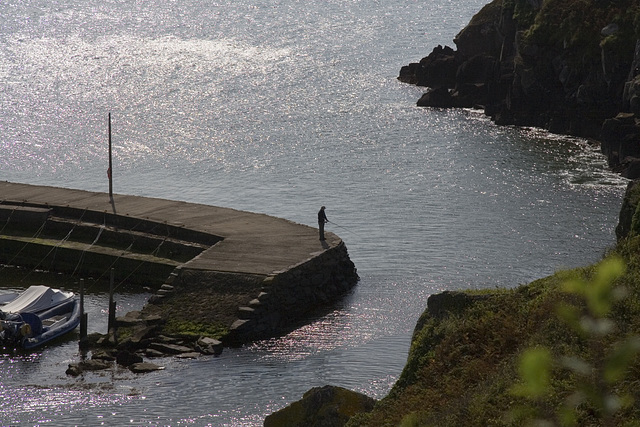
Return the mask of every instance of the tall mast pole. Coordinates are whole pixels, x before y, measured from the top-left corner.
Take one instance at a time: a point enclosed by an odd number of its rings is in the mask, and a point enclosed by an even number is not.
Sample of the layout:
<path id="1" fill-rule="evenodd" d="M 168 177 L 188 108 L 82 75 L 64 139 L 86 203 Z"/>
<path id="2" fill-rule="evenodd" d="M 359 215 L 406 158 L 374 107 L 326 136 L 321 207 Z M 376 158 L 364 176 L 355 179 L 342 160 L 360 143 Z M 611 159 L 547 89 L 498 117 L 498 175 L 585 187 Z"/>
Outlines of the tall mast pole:
<path id="1" fill-rule="evenodd" d="M 109 165 L 107 173 L 109 181 L 109 194 L 110 200 L 113 200 L 113 196 L 112 173 L 112 150 L 111 127 L 111 115 L 109 111 L 108 118 L 108 149 L 109 161 Z"/>

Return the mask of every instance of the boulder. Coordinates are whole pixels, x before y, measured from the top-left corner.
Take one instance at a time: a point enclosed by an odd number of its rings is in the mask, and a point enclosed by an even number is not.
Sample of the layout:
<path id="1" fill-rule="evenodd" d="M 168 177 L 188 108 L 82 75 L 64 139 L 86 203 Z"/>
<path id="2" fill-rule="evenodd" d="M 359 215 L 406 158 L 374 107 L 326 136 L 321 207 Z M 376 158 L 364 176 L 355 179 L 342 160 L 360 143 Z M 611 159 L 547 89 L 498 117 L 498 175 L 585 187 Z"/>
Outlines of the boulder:
<path id="1" fill-rule="evenodd" d="M 197 352 L 189 352 L 187 353 L 182 353 L 175 356 L 176 358 L 181 359 L 196 359 L 201 356 L 201 353 Z"/>
<path id="2" fill-rule="evenodd" d="M 107 334 L 103 335 L 100 336 L 95 343 L 96 346 L 103 347 L 115 347 L 117 344 L 117 338 L 114 332 L 114 331 L 113 327 Z"/>
<path id="3" fill-rule="evenodd" d="M 134 373 L 146 373 L 161 370 L 165 369 L 164 368 L 164 367 L 148 362 L 143 362 L 139 363 L 134 363 L 133 365 L 129 366 L 129 370 Z"/>
<path id="4" fill-rule="evenodd" d="M 407 66 L 401 68 L 398 79 L 403 82 L 426 87 L 437 87 L 441 86 L 453 88 L 455 84 L 455 77 L 460 63 L 455 51 L 451 48 L 447 46 L 443 47 L 439 45 L 426 57 L 425 57 L 418 63 L 412 63 Z"/>
<path id="5" fill-rule="evenodd" d="M 82 374 L 83 370 L 80 368 L 79 364 L 73 363 L 74 364 L 69 364 L 67 369 L 65 373 L 70 376 L 76 377 Z"/>
<path id="6" fill-rule="evenodd" d="M 89 334 L 86 336 L 87 344 L 90 348 L 94 348 L 98 346 L 98 342 L 102 340 L 104 337 L 104 335 L 98 332 L 94 332 Z"/>
<path id="7" fill-rule="evenodd" d="M 323 427 L 328 426 L 337 427 L 344 426 L 352 416 L 358 413 L 371 411 L 376 401 L 372 398 L 360 393 L 354 392 L 341 387 L 327 385 L 327 386 L 313 388 L 305 393 L 302 399 L 266 417 L 264 427 Z"/>
<path id="8" fill-rule="evenodd" d="M 116 325 L 125 327 L 130 326 L 134 326 L 140 324 L 155 325 L 163 322 L 164 320 L 161 316 L 153 314 L 151 315 L 145 315 L 139 311 L 130 311 L 132 312 L 127 312 L 124 316 L 116 318 Z"/>
<path id="9" fill-rule="evenodd" d="M 223 345 L 221 341 L 208 337 L 200 337 L 197 341 L 195 346 L 198 351 L 203 354 L 210 355 L 215 355 L 217 356 L 221 354 L 223 350 Z"/>
<path id="10" fill-rule="evenodd" d="M 423 95 L 417 102 L 417 106 L 426 107 L 430 107 L 449 108 L 456 107 L 456 103 L 449 90 L 445 87 L 438 87 L 436 88 L 432 88 L 428 90 Z"/>
<path id="11" fill-rule="evenodd" d="M 139 363 L 143 361 L 142 357 L 134 353 L 132 353 L 126 350 L 121 350 L 123 351 L 119 351 L 116 357 L 116 361 L 119 365 L 124 366 L 130 366 L 136 363 Z"/>
<path id="12" fill-rule="evenodd" d="M 149 297 L 148 303 L 151 304 L 159 305 L 164 301 L 165 295 L 161 295 L 155 294 Z"/>
<path id="13" fill-rule="evenodd" d="M 125 316 L 117 316 L 115 319 L 116 323 L 114 324 L 118 327 L 131 327 L 139 324 L 144 323 L 144 321 L 141 316 L 141 311 L 133 311 L 125 314 Z"/>
<path id="14" fill-rule="evenodd" d="M 115 351 L 112 349 L 100 349 L 102 350 L 94 351 L 92 354 L 91 359 L 106 361 L 108 362 L 115 361 L 116 359 Z"/>
<path id="15" fill-rule="evenodd" d="M 148 326 L 144 324 L 134 326 L 132 333 L 133 334 L 121 343 L 121 347 L 139 348 L 144 345 L 144 341 L 154 338 L 157 334 L 160 329 L 159 325 Z"/>
<path id="16" fill-rule="evenodd" d="M 154 342 L 149 345 L 149 348 L 162 352 L 166 354 L 175 354 L 188 353 L 193 351 L 192 348 L 180 345 Z"/>
<path id="17" fill-rule="evenodd" d="M 154 358 L 158 358 L 163 357 L 166 355 L 162 352 L 154 349 L 146 349 L 145 352 L 146 357 Z"/>
<path id="18" fill-rule="evenodd" d="M 94 371 L 107 369 L 111 367 L 111 364 L 102 360 L 94 359 L 90 359 L 75 363 L 69 364 L 66 373 L 67 375 L 76 376 L 81 374 L 86 371 Z"/>

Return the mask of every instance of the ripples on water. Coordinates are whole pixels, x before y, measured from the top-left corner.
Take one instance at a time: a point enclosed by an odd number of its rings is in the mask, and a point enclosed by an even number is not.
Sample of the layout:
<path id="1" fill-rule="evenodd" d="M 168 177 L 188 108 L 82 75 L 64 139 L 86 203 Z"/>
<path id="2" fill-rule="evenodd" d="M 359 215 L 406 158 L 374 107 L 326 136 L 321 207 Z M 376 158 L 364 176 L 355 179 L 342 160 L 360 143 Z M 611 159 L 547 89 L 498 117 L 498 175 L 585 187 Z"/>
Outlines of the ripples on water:
<path id="1" fill-rule="evenodd" d="M 259 4 L 246 0 L 223 3 L 157 1 L 153 5 L 112 1 L 28 2 L 8 0 L 0 15 L 0 179 L 106 192 L 106 116 L 112 111 L 114 135 L 114 183 L 116 192 L 196 202 L 266 213 L 314 226 L 318 206 L 325 204 L 333 230 L 345 240 L 362 279 L 354 291 L 331 311 L 283 337 L 225 351 L 221 357 L 187 361 L 161 359 L 167 370 L 138 377 L 123 371 L 71 379 L 63 375 L 67 364 L 80 358 L 73 339 L 28 355 L 6 354 L 0 358 L 0 398 L 11 403 L 0 414 L 0 424 L 261 425 L 264 415 L 300 398 L 310 387 L 335 383 L 379 398 L 386 394 L 404 366 L 411 332 L 431 293 L 449 289 L 511 287 L 568 267 L 595 261 L 614 240 L 613 233 L 625 181 L 610 173 L 597 149 L 584 140 L 555 136 L 538 130 L 496 127 L 478 111 L 415 108 L 421 89 L 396 82 L 399 67 L 424 56 L 437 44 L 448 44 L 484 1 L 344 1 L 300 2 L 293 0 Z M 90 330 L 105 332 L 107 296 L 103 288 L 89 291 Z M 132 291 L 118 294 L 119 313 L 139 308 L 148 294 Z M 21 289 L 28 285 L 18 274 L 10 287 Z"/>

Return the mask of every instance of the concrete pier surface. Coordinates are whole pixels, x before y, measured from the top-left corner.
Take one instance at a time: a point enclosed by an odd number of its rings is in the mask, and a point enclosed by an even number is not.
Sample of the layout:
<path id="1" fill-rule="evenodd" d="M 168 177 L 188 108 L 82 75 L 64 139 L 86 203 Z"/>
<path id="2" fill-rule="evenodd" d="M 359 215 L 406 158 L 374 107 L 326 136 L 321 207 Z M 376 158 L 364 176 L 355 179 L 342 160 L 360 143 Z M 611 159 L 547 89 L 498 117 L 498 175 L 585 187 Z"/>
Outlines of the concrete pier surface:
<path id="1" fill-rule="evenodd" d="M 112 202 L 107 194 L 78 190 L 4 182 L 0 182 L 0 204 L 58 206 L 138 218 L 218 236 L 223 239 L 183 265 L 190 269 L 252 274 L 269 275 L 285 270 L 341 243 L 341 239 L 333 233 L 325 232 L 326 242 L 319 241 L 318 230 L 314 228 L 271 216 L 226 208 L 146 197 L 114 194 Z M 315 219 L 316 212 L 309 212 L 309 217 Z"/>

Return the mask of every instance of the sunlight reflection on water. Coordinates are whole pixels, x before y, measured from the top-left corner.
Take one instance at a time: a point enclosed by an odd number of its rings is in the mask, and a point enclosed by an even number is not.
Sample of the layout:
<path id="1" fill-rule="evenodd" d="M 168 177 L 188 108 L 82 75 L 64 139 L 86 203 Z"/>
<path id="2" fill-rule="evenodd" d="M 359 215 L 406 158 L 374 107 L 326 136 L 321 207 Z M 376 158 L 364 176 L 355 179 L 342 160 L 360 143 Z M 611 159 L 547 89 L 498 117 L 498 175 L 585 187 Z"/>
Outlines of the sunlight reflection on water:
<path id="1" fill-rule="evenodd" d="M 246 1 L 218 3 L 156 1 L 153 5 L 90 1 L 36 5 L 8 0 L 0 17 L 0 153 L 0 179 L 106 192 L 106 114 L 113 112 L 116 192 L 223 206 L 269 214 L 313 226 L 318 206 L 325 204 L 332 224 L 328 229 L 343 238 L 362 278 L 355 290 L 327 313 L 283 337 L 191 361 L 156 360 L 167 369 L 144 376 L 92 373 L 74 381 L 62 373 L 67 364 L 80 358 L 73 339 L 29 355 L 0 356 L 0 391 L 5 401 L 22 401 L 6 416 L 17 423 L 109 425 L 261 425 L 264 415 L 299 398 L 308 388 L 332 383 L 380 397 L 387 393 L 405 363 L 413 328 L 430 294 L 444 290 L 516 286 L 564 267 L 595 261 L 611 242 L 625 181 L 608 171 L 602 155 L 585 141 L 548 134 L 539 130 L 495 126 L 479 111 L 416 108 L 415 103 L 424 89 L 397 83 L 398 67 L 428 54 L 427 47 L 448 43 L 484 1 L 452 2 L 379 1 L 374 3 L 337 1 L 261 3 Z M 105 289 L 95 289 L 87 300 L 91 330 L 105 332 Z M 141 308 L 149 294 L 132 290 L 118 296 L 119 313 Z"/>

